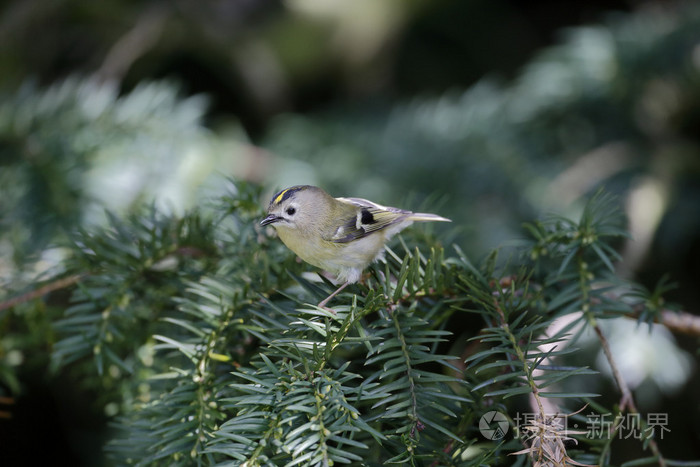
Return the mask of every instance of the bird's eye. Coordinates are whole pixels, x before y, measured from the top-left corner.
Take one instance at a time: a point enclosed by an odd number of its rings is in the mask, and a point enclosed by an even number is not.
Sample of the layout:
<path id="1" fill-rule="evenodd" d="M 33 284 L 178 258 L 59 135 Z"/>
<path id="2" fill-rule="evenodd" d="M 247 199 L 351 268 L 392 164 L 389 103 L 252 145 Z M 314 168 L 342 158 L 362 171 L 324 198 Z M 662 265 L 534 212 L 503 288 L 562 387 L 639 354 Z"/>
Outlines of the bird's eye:
<path id="1" fill-rule="evenodd" d="M 286 213 L 290 216 L 294 215 L 296 211 L 296 209 L 292 207 L 289 207 L 286 211 Z"/>

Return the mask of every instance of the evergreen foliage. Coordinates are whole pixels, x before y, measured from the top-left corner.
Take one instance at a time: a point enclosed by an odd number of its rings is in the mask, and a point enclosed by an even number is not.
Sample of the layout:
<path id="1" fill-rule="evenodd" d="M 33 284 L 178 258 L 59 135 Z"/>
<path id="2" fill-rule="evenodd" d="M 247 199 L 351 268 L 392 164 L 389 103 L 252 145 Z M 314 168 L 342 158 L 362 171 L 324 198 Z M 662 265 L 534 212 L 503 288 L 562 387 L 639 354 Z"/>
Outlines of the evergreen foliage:
<path id="1" fill-rule="evenodd" d="M 116 89 L 88 80 L 70 80 L 45 90 L 27 87 L 0 105 L 2 235 L 0 246 L 13 260 L 3 259 L 3 277 L 11 275 L 13 292 L 27 291 L 26 282 L 47 283 L 42 292 L 0 310 L 0 397 L 21 392 L 16 353 L 27 355 L 28 364 L 71 379 L 79 392 L 98 394 L 92 403 L 110 418 L 113 430 L 104 450 L 114 465 L 452 465 L 610 465 L 625 416 L 640 415 L 628 388 L 618 376 L 601 323 L 612 317 L 650 323 L 663 321 L 665 279 L 654 289 L 622 277 L 616 269 L 627 233 L 617 199 L 601 190 L 587 197 L 578 215 L 554 215 L 532 222 L 545 197 L 539 183 L 602 147 L 626 148 L 610 153 L 627 161 L 584 186 L 572 187 L 567 197 L 576 198 L 607 177 L 615 191 L 624 192 L 635 175 L 652 173 L 653 154 L 675 154 L 682 170 L 693 165 L 685 155 L 698 147 L 691 131 L 698 94 L 698 66 L 689 64 L 700 23 L 697 7 L 687 7 L 688 14 L 656 22 L 644 14 L 609 27 L 580 29 L 566 43 L 535 60 L 514 87 L 485 82 L 462 94 L 419 100 L 393 108 L 377 126 L 376 116 L 353 121 L 354 115 L 323 119 L 289 118 L 278 121 L 265 145 L 290 156 L 344 194 L 365 196 L 393 204 L 392 196 L 409 191 L 427 201 L 438 180 L 455 189 L 447 214 L 489 241 L 524 236 L 524 240 L 482 256 L 481 244 L 454 245 L 455 231 L 435 236 L 430 225 L 408 230 L 387 249 L 387 261 L 371 266 L 363 283 L 348 288 L 330 303 L 335 313 L 313 306 L 334 287 L 311 272 L 267 229 L 259 228 L 265 202 L 262 187 L 232 180 L 229 193 L 179 215 L 157 203 L 143 207 L 138 195 L 124 212 L 109 211 L 104 224 L 84 222 L 104 200 L 92 200 L 86 175 L 103 160 L 131 152 L 154 165 L 211 136 L 203 127 L 201 101 L 180 99 L 170 84 L 152 84 L 118 96 Z M 613 405 L 597 395 L 600 379 L 590 362 L 576 361 L 576 346 L 585 332 L 596 335 L 611 364 L 621 395 Z M 636 464 L 674 465 L 658 447 L 658 428 L 642 424 Z M 569 429 L 571 420 L 586 425 L 586 415 L 612 414 L 611 435 L 598 439 Z M 65 250 L 59 265 L 39 278 L 25 275 L 32 263 L 57 244 Z M 503 414 L 516 437 L 490 438 L 481 417 L 494 412 Z M 670 109 L 659 105 L 668 91 L 680 97 Z M 511 232 L 493 227 L 496 216 L 507 217 Z M 439 154 L 427 172 L 425 153 Z M 525 219 L 525 228 L 507 236 Z M 632 147 L 637 158 L 625 159 Z M 514 413 L 530 413 L 525 421 Z"/>
<path id="2" fill-rule="evenodd" d="M 78 225 L 88 222 L 93 224 L 106 206 L 120 210 L 141 204 L 146 199 L 150 199 L 169 178 L 177 178 L 172 170 L 162 170 L 164 164 L 176 165 L 187 150 L 204 146 L 208 132 L 200 125 L 206 104 L 202 97 L 180 98 L 176 87 L 166 82 L 143 84 L 122 97 L 115 83 L 104 83 L 97 80 L 72 77 L 43 90 L 30 81 L 12 95 L 5 95 L 0 102 L 0 134 L 2 166 L 0 173 L 0 209 L 3 213 L 2 226 L 4 240 L 10 241 L 9 253 L 15 264 L 20 266 Z M 135 160 L 139 160 L 138 169 L 128 167 Z"/>
<path id="3" fill-rule="evenodd" d="M 259 188 L 238 184 L 230 195 L 213 202 L 207 214 L 164 215 L 151 208 L 123 219 L 112 217 L 105 228 L 75 233 L 67 274 L 83 275 L 71 294 L 70 305 L 55 324 L 58 339 L 52 351 L 56 368 L 78 366 L 85 380 L 105 387 L 118 386 L 108 402 L 120 404 L 115 436 L 106 448 L 113 463 L 144 465 L 334 465 L 341 464 L 470 465 L 508 463 L 508 454 L 528 452 L 537 466 L 556 460 L 550 445 L 566 446 L 567 433 L 536 428 L 553 424 L 542 398 L 561 400 L 560 411 L 572 411 L 594 401 L 596 394 L 561 389 L 568 378 L 596 378 L 591 368 L 559 365 L 558 360 L 573 351 L 575 323 L 588 327 L 611 315 L 631 315 L 638 298 L 628 299 L 629 286 L 611 277 L 615 241 L 626 234 L 620 227 L 621 218 L 609 196 L 600 193 L 591 200 L 578 221 L 555 217 L 529 226 L 530 240 L 511 253 L 513 266 L 497 266 L 496 253 L 475 266 L 459 249 L 448 255 L 440 245 L 424 236 L 402 237 L 400 253 L 388 249 L 387 261 L 372 267 L 369 278 L 332 302 L 335 313 L 310 305 L 332 290 L 331 284 L 311 281 L 300 272 L 305 269 L 258 221 L 262 216 Z M 479 417 L 493 408 L 512 414 L 521 395 L 535 397 L 534 418 L 529 424 L 511 427 L 532 433 L 528 443 L 484 441 L 478 426 Z M 477 313 L 484 327 L 472 337 L 475 347 L 464 358 L 449 351 L 465 313 Z M 560 459 L 606 464 L 611 448 L 579 436 L 580 445 L 564 449 Z M 551 335 L 547 331 L 555 318 L 575 316 L 573 323 Z"/>

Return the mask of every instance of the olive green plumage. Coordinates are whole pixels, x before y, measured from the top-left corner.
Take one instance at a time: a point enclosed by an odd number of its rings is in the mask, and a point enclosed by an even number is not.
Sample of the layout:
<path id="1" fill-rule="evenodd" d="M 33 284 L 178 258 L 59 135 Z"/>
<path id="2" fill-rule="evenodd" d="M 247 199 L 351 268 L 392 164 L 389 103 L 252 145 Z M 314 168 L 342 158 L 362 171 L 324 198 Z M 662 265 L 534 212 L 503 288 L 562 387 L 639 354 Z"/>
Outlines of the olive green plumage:
<path id="1" fill-rule="evenodd" d="M 426 213 L 416 213 L 391 207 L 386 207 L 361 198 L 335 198 L 318 187 L 305 185 L 287 188 L 274 195 L 268 207 L 268 216 L 261 221 L 261 225 L 271 225 L 275 227 L 281 240 L 303 260 L 335 275 L 337 282 L 345 285 L 359 281 L 363 269 L 383 255 L 384 246 L 391 237 L 415 221 L 451 221 L 438 215 Z"/>

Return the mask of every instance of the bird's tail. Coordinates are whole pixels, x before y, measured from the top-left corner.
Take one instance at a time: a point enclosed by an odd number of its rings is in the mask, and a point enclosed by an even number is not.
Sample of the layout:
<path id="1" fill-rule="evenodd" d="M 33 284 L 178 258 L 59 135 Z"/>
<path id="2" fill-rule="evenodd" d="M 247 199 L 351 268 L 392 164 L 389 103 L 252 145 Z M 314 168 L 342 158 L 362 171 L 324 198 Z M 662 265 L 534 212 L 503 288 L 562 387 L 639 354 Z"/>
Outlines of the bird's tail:
<path id="1" fill-rule="evenodd" d="M 432 221 L 451 222 L 451 220 L 435 214 L 427 213 L 411 213 L 408 219 L 412 221 Z"/>

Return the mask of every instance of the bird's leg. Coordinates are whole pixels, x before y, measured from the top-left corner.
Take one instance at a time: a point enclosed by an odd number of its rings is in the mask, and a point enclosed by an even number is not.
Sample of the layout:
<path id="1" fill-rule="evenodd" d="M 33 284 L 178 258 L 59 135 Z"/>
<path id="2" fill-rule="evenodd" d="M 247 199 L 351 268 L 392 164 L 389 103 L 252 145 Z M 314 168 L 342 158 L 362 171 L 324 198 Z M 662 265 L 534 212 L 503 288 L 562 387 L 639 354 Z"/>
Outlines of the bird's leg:
<path id="1" fill-rule="evenodd" d="M 345 282 L 345 283 L 332 293 L 325 299 L 318 304 L 318 307 L 321 308 L 331 311 L 335 313 L 332 309 L 326 307 L 326 304 L 349 284 L 349 282 Z"/>

